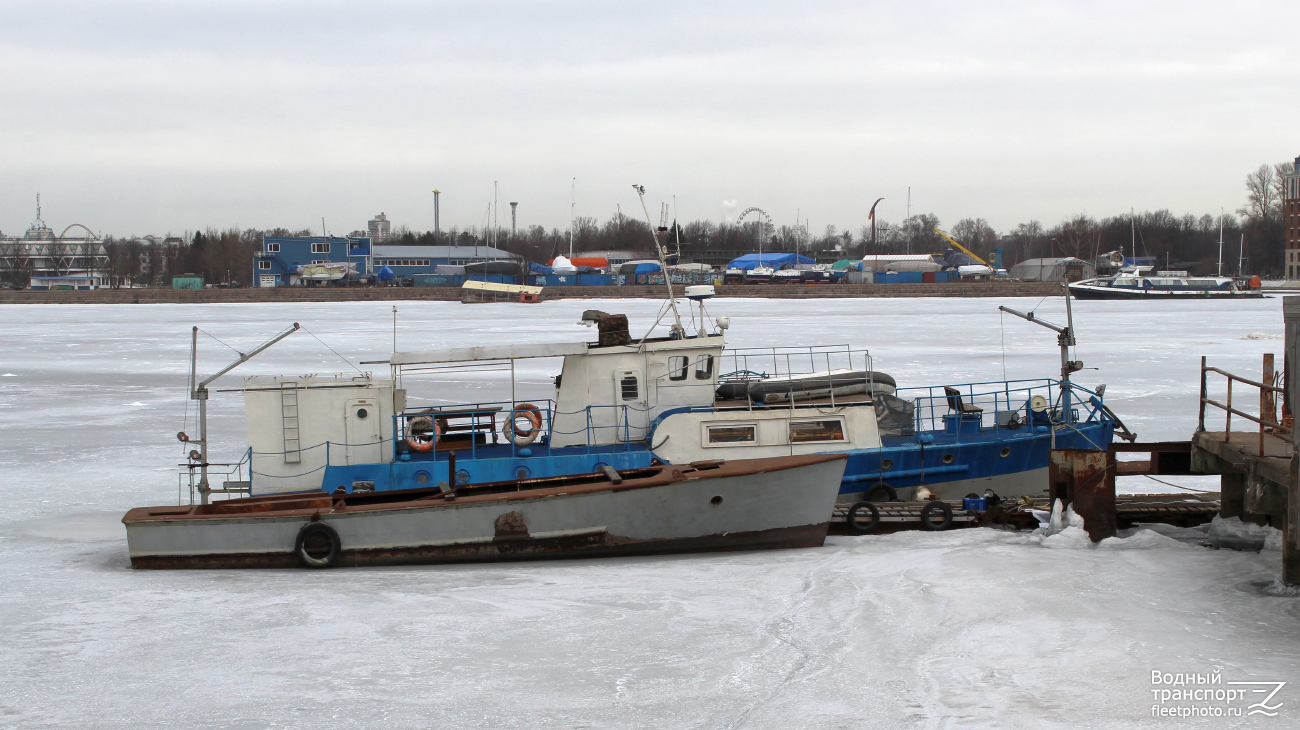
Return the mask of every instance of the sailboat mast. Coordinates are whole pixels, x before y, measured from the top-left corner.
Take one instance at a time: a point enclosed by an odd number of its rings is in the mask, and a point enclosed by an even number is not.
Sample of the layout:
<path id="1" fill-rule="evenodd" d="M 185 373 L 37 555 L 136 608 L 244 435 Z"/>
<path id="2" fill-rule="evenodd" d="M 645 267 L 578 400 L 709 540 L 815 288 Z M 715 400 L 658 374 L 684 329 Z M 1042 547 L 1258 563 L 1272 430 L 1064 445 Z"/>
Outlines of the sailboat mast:
<path id="1" fill-rule="evenodd" d="M 1223 243 L 1224 215 L 1221 207 L 1220 226 L 1219 252 L 1217 270 L 1216 276 L 1222 276 Z"/>
<path id="2" fill-rule="evenodd" d="M 1131 214 L 1130 218 L 1131 222 L 1131 248 L 1135 266 L 1136 264 L 1136 245 L 1135 222 L 1135 213 L 1133 208 L 1131 208 Z"/>

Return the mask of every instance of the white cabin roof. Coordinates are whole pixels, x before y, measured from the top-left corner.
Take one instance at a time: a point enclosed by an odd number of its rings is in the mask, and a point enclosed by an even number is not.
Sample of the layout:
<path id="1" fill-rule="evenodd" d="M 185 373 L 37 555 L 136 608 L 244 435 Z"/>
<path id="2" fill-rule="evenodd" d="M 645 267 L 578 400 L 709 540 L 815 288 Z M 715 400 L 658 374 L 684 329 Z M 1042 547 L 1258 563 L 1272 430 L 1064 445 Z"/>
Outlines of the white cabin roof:
<path id="1" fill-rule="evenodd" d="M 544 343 L 509 345 L 486 346 L 394 353 L 388 361 L 391 365 L 410 365 L 516 359 L 539 358 L 586 354 L 588 349 L 588 343 Z"/>

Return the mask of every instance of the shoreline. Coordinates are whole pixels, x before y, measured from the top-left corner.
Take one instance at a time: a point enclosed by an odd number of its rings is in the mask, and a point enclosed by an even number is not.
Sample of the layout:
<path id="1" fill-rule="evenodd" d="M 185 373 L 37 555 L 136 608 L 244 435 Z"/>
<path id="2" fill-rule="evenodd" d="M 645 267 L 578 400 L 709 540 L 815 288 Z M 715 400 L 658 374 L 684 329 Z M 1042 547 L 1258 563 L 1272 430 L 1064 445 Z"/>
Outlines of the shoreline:
<path id="1" fill-rule="evenodd" d="M 0 304 L 120 304 L 387 301 L 427 300 L 432 301 L 460 301 L 460 287 L 279 287 L 271 288 L 180 290 L 158 288 L 45 291 L 0 290 Z M 716 298 L 820 299 L 831 298 L 1001 297 L 1044 296 L 1061 293 L 1061 284 L 1051 282 L 998 282 L 978 281 L 935 284 L 827 284 L 811 286 L 791 285 L 721 285 L 716 287 Z M 660 299 L 664 297 L 664 285 L 637 285 L 633 286 L 598 286 L 544 287 L 541 299 L 614 299 L 619 298 Z M 680 292 L 681 286 L 676 284 L 674 290 Z"/>

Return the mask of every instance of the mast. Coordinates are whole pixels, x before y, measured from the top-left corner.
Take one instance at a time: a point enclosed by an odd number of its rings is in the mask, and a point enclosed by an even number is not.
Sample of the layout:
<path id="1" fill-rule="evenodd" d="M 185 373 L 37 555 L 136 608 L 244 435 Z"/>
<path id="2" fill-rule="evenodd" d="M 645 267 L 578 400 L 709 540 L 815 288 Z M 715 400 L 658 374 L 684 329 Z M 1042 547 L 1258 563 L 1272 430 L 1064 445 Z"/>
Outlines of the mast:
<path id="1" fill-rule="evenodd" d="M 1135 211 L 1131 206 L 1131 248 L 1135 267 L 1136 265 L 1136 244 L 1135 221 Z"/>
<path id="2" fill-rule="evenodd" d="M 571 206 L 570 215 L 569 238 L 569 258 L 572 259 L 573 255 L 573 246 L 575 219 L 576 199 L 576 177 L 573 177 L 571 187 Z"/>
<path id="3" fill-rule="evenodd" d="M 1083 368 L 1083 362 L 1069 360 L 1069 348 L 1076 345 L 1072 318 L 1071 293 L 1067 282 L 1065 288 L 1067 323 L 1065 327 L 1037 318 L 1033 312 L 1025 313 L 1003 306 L 999 306 L 1000 310 L 1050 329 L 1058 333 L 1058 342 L 1061 352 L 1061 415 L 1064 423 L 1068 423 L 1070 419 L 1070 374 Z"/>
<path id="4" fill-rule="evenodd" d="M 204 380 L 195 383 L 197 368 L 197 340 L 198 326 L 193 327 L 191 351 L 191 381 L 192 387 L 190 398 L 199 402 L 199 411 L 200 477 L 199 488 L 203 504 L 207 504 L 208 488 L 208 452 L 207 403 L 209 396 L 207 385 L 301 328 L 300 324 L 295 322 L 292 327 L 282 332 L 246 354 L 241 352 L 239 359 Z M 189 441 L 182 431 L 181 441 Z"/>
<path id="5" fill-rule="evenodd" d="M 1216 276 L 1222 276 L 1223 244 L 1223 238 L 1224 216 L 1222 208 L 1221 207 L 1220 226 L 1219 252 L 1217 270 Z"/>
<path id="6" fill-rule="evenodd" d="M 668 302 L 674 316 L 675 323 L 672 329 L 672 338 L 677 339 L 685 339 L 685 331 L 681 321 L 673 291 L 671 279 L 666 262 L 666 257 L 662 243 L 651 218 L 644 200 L 645 186 L 633 184 L 634 188 L 637 192 L 644 211 L 649 228 L 655 243 L 658 256 L 668 293 Z"/>

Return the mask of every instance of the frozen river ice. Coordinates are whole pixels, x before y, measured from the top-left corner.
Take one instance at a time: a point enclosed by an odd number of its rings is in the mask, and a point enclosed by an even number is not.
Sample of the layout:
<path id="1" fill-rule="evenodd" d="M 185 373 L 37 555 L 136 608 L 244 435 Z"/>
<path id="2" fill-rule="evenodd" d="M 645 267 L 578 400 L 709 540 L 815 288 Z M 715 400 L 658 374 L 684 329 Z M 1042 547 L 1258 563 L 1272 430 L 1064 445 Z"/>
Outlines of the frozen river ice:
<path id="1" fill-rule="evenodd" d="M 352 362 L 385 358 L 393 341 L 391 303 L 0 306 L 0 481 L 6 506 L 0 526 L 0 726 L 175 727 L 1114 727 L 1291 725 L 1300 714 L 1300 603 L 1265 591 L 1278 574 L 1279 552 L 1245 553 L 1202 549 L 1188 530 L 1142 531 L 1099 548 L 990 530 L 831 538 L 823 549 L 568 562 L 323 571 L 132 572 L 119 517 L 130 506 L 174 503 L 182 451 L 173 434 L 186 427 L 185 376 L 191 324 L 244 351 L 296 320 Z M 910 385 L 1053 376 L 1059 365 L 1053 332 L 997 312 L 998 304 L 1029 310 L 1038 299 L 874 299 L 870 300 L 714 300 L 710 314 L 732 317 L 728 340 L 737 346 L 845 343 L 872 349 L 876 367 Z M 1258 374 L 1261 353 L 1282 351 L 1281 299 L 1240 302 L 1144 303 L 1078 302 L 1075 310 L 1084 385 L 1108 383 L 1107 402 L 1145 441 L 1187 439 L 1196 424 L 1199 357 L 1239 374 Z M 656 301 L 567 301 L 527 306 L 399 302 L 397 338 L 399 349 L 588 339 L 592 332 L 575 324 L 584 308 L 629 313 L 634 333 L 654 321 Z M 1287 681 L 1280 718 L 1170 720 L 1152 717 L 1151 672 L 1217 671 L 1227 680 Z M 340 372 L 351 368 L 309 334 L 295 334 L 235 373 Z M 213 402 L 214 456 L 238 457 L 244 435 L 240 395 L 218 393 Z M 236 357 L 225 345 L 203 338 L 199 370 L 211 372 Z M 424 397 L 469 398 L 486 383 L 467 379 Z M 554 372 L 539 362 L 522 374 L 543 394 Z M 1125 491 L 1177 491 L 1146 479 L 1128 479 Z M 1062 302 L 1042 302 L 1040 315 L 1063 322 Z M 1169 479 L 1197 489 L 1217 488 L 1213 478 Z"/>

